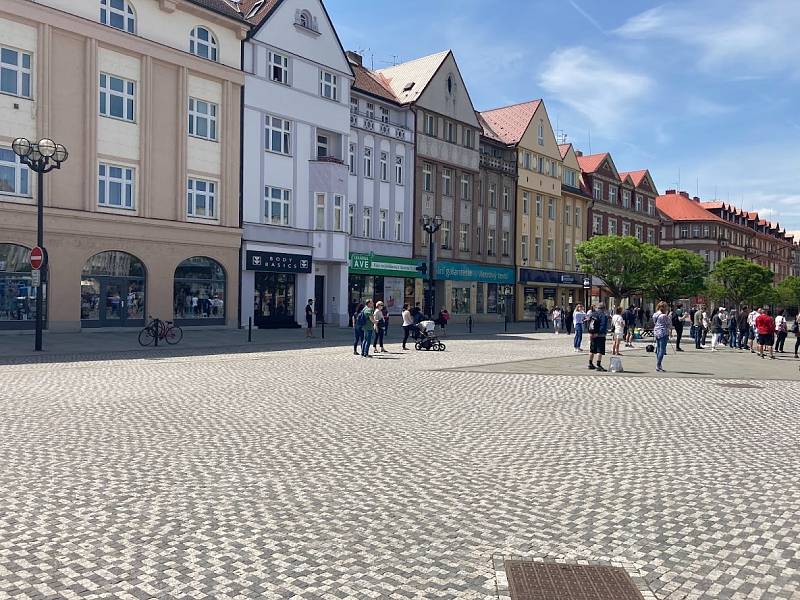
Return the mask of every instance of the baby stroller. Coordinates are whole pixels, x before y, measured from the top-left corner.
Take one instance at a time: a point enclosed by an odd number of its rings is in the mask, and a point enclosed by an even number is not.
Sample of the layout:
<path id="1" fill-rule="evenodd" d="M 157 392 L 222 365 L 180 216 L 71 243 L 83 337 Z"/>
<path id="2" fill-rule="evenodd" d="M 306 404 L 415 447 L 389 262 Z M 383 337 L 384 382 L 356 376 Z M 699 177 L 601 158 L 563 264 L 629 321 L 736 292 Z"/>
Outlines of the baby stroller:
<path id="1" fill-rule="evenodd" d="M 427 320 L 419 323 L 417 327 L 419 330 L 419 336 L 415 344 L 415 350 L 427 350 L 444 351 L 446 347 L 435 334 L 435 322 L 431 320 Z"/>

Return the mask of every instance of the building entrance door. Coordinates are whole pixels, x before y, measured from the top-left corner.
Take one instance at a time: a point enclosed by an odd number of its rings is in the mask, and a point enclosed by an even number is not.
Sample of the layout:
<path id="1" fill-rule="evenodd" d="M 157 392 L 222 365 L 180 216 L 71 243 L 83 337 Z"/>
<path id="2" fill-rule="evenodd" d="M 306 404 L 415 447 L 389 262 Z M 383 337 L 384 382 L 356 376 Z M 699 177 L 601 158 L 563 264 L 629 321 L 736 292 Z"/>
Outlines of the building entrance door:
<path id="1" fill-rule="evenodd" d="M 318 322 L 322 319 L 324 319 L 325 311 L 324 301 L 325 297 L 325 276 L 315 275 L 314 309 L 315 315 Z"/>

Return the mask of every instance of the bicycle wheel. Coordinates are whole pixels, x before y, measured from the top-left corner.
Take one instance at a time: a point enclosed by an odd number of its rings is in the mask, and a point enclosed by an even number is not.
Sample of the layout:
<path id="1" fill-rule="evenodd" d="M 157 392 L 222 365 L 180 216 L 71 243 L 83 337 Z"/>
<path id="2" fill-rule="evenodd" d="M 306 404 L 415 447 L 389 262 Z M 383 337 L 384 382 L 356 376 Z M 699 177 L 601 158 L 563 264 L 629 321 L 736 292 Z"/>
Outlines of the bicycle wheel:
<path id="1" fill-rule="evenodd" d="M 181 328 L 177 326 L 173 325 L 167 328 L 166 332 L 164 337 L 167 343 L 173 345 L 179 343 L 182 339 L 183 333 Z"/>
<path id="2" fill-rule="evenodd" d="M 138 340 L 141 346 L 148 346 L 154 343 L 155 337 L 153 332 L 153 328 L 149 327 L 145 327 L 139 332 Z"/>

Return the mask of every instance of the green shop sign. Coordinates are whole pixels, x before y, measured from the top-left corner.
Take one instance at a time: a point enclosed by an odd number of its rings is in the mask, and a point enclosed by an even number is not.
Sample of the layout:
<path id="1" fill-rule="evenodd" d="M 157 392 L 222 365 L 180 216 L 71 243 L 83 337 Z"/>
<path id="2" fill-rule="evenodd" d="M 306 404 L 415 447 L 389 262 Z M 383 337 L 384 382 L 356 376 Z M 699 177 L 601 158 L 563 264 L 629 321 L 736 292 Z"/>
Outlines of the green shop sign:
<path id="1" fill-rule="evenodd" d="M 423 275 L 415 269 L 417 266 L 425 262 L 425 260 L 375 255 L 371 253 L 367 254 L 351 253 L 350 255 L 349 272 L 357 274 L 378 275 L 393 277 L 413 277 L 419 278 Z"/>

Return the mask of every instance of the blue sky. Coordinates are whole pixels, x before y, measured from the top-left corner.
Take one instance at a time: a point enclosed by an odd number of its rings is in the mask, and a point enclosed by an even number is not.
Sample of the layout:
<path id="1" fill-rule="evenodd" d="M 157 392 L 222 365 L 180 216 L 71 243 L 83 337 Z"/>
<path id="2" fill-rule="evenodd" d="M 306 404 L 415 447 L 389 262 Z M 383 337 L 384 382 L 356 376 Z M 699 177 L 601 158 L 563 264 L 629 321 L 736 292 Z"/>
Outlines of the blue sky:
<path id="1" fill-rule="evenodd" d="M 434 0 L 326 0 L 326 4 L 345 48 L 363 52 L 366 66 L 381 67 L 452 48 L 477 110 L 543 97 L 554 127 L 566 133 L 570 141 L 587 153 L 609 151 L 621 171 L 649 168 L 660 190 L 679 187 L 708 200 L 716 197 L 756 211 L 800 233 L 800 196 L 795 179 L 800 171 L 800 0 L 678 0 L 666 3 L 644 0 Z"/>

